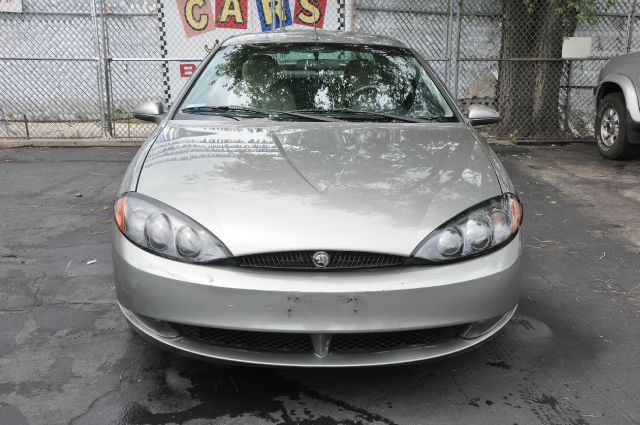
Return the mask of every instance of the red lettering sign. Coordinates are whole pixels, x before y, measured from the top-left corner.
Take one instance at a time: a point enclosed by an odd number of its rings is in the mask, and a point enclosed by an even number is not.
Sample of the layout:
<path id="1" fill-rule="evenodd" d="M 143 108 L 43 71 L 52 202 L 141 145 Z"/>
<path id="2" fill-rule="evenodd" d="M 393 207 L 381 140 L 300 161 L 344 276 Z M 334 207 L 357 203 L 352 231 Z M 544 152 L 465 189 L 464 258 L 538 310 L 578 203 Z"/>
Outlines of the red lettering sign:
<path id="1" fill-rule="evenodd" d="M 316 27 L 319 29 L 323 28 L 327 0 L 295 0 L 294 18 L 293 21 L 295 24 Z"/>
<path id="2" fill-rule="evenodd" d="M 248 25 L 247 21 L 248 17 L 248 0 L 216 0 L 216 27 L 223 28 L 248 29 Z"/>
<path id="3" fill-rule="evenodd" d="M 182 63 L 179 65 L 180 73 L 180 77 L 185 78 L 191 77 L 195 72 L 196 70 L 196 64 L 192 63 Z"/>
<path id="4" fill-rule="evenodd" d="M 211 0 L 176 0 L 178 9 L 185 33 L 188 38 L 214 30 L 215 26 L 215 21 L 211 4 Z"/>

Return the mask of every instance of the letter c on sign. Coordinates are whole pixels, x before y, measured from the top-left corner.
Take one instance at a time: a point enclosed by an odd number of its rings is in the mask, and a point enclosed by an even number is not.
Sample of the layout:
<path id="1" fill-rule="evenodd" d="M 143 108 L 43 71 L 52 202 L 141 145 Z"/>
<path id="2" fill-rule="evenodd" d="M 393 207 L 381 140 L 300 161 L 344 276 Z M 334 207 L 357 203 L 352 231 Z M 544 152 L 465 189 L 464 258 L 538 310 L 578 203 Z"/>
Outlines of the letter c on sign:
<path id="1" fill-rule="evenodd" d="M 187 0 L 185 3 L 185 11 L 184 15 L 187 22 L 190 27 L 195 30 L 198 31 L 205 29 L 208 23 L 209 17 L 207 14 L 200 13 L 197 17 L 194 12 L 196 8 L 201 9 L 205 4 L 205 0 Z"/>

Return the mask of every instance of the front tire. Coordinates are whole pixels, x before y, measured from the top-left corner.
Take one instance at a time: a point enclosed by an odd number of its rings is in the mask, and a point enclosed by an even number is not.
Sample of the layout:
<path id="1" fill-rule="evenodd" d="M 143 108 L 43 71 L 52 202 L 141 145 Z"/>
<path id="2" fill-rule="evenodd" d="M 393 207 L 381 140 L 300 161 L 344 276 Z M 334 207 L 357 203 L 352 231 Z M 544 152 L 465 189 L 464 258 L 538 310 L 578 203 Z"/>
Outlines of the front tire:
<path id="1" fill-rule="evenodd" d="M 597 146 L 600 153 L 604 158 L 616 160 L 627 159 L 633 156 L 637 148 L 628 142 L 627 121 L 627 113 L 625 101 L 623 94 L 617 92 L 606 95 L 602 100 L 598 109 L 596 117 L 595 128 Z"/>

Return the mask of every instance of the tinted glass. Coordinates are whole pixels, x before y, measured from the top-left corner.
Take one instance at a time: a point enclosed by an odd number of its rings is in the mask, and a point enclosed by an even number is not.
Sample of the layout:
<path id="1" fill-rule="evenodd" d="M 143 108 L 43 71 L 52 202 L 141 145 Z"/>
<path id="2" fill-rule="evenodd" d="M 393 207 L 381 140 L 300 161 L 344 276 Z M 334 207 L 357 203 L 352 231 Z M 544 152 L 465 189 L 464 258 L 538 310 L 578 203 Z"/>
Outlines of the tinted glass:
<path id="1" fill-rule="evenodd" d="M 359 111 L 380 112 L 426 119 L 443 118 L 454 118 L 454 114 L 430 76 L 409 51 L 397 48 L 336 44 L 293 44 L 264 44 L 229 46 L 221 49 L 209 63 L 182 104 L 181 109 L 205 106 L 242 106 L 274 111 L 327 110 L 346 108 Z"/>

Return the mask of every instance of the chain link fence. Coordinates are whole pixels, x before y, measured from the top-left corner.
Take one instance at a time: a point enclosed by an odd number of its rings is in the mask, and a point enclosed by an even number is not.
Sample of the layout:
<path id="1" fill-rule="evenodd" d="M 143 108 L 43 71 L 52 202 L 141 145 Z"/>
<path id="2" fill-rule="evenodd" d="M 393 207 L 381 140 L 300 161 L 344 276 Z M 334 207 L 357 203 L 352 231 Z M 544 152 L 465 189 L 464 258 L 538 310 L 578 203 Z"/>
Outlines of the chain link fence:
<path id="1" fill-rule="evenodd" d="M 636 16 L 637 0 L 618 0 L 613 7 L 606 8 L 606 0 L 599 5 L 593 23 L 562 21 L 532 16 L 550 12 L 542 7 L 536 12 L 528 8 L 534 2 L 521 0 L 318 0 L 143 0 L 134 2 L 123 0 L 22 0 L 22 13 L 0 13 L 3 41 L 0 45 L 0 138 L 98 138 L 117 139 L 144 138 L 155 126 L 133 119 L 131 113 L 136 105 L 147 100 L 160 100 L 169 106 L 195 68 L 215 43 L 242 32 L 278 31 L 313 27 L 301 20 L 312 3 L 324 8 L 319 23 L 321 28 L 388 35 L 403 41 L 423 55 L 463 108 L 473 103 L 488 104 L 503 114 L 501 125 L 486 129 L 499 137 L 532 140 L 577 140 L 593 138 L 593 90 L 599 71 L 608 58 L 640 49 L 639 20 Z M 566 60 L 560 58 L 562 38 L 568 34 L 592 38 L 592 59 Z M 536 4 L 555 4 L 549 1 L 540 0 Z"/>
<path id="2" fill-rule="evenodd" d="M 24 2 L 23 13 L 0 13 L 0 29 L 3 39 L 0 47 L 0 137 L 101 137 L 100 115 L 103 105 L 100 86 L 102 79 L 98 72 L 95 13 L 92 9 L 92 4 L 84 2 L 74 3 L 51 1 Z"/>

